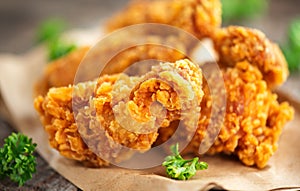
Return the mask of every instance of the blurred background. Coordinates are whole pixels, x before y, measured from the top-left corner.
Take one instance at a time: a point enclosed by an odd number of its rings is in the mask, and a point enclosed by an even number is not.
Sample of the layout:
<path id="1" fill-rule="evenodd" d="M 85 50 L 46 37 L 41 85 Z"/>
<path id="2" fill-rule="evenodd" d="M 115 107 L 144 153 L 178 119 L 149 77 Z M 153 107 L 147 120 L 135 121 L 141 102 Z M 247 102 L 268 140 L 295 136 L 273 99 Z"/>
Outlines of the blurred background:
<path id="1" fill-rule="evenodd" d="M 16 0 L 0 0 L 0 52 L 21 53 L 34 46 L 36 34 L 38 27 L 46 20 L 55 18 L 65 21 L 70 29 L 75 28 L 86 28 L 95 27 L 95 25 L 100 25 L 100 21 L 108 17 L 126 4 L 129 0 L 54 0 L 28 0 L 24 1 Z"/>
<path id="2" fill-rule="evenodd" d="M 100 21 L 108 17 L 126 5 L 129 0 L 51 0 L 28 0 L 24 1 L 16 0 L 0 0 L 0 53 L 22 53 L 35 45 L 35 37 L 38 26 L 47 19 L 52 18 L 58 18 L 63 20 L 68 24 L 68 28 L 87 28 L 99 25 Z M 290 22 L 295 18 L 300 16 L 299 8 L 300 4 L 300 0 L 223 0 L 224 8 L 226 23 L 223 25 L 233 24 L 237 24 L 249 26 L 257 28 L 265 32 L 268 37 L 275 41 L 284 43 L 286 37 L 287 29 Z"/>

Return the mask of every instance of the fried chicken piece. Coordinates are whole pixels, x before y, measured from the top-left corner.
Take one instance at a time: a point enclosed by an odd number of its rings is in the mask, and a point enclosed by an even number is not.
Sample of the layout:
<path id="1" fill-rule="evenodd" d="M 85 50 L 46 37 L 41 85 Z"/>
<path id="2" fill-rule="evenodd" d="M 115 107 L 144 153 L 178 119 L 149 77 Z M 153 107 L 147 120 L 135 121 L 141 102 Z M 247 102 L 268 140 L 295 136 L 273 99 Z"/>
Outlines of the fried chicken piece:
<path id="1" fill-rule="evenodd" d="M 108 160 L 117 162 L 128 159 L 133 153 L 133 149 L 144 151 L 169 139 L 178 127 L 180 121 L 184 121 L 185 128 L 177 138 L 186 141 L 193 129 L 193 121 L 198 120 L 198 127 L 192 141 L 184 151 L 197 153 L 212 145 L 208 152 L 209 154 L 224 153 L 237 155 L 243 163 L 250 166 L 255 165 L 260 168 L 265 167 L 269 159 L 277 149 L 277 143 L 283 127 L 286 122 L 292 119 L 294 110 L 285 102 L 280 104 L 277 100 L 277 95 L 272 93 L 270 89 L 283 83 L 288 75 L 287 64 L 278 46 L 266 38 L 264 34 L 257 30 L 233 26 L 226 28 L 220 28 L 220 2 L 216 0 L 209 1 L 183 0 L 153 1 L 135 1 L 124 11 L 111 20 L 107 27 L 109 31 L 134 24 L 152 22 L 172 25 L 183 29 L 193 34 L 198 38 L 211 37 L 219 56 L 219 63 L 223 71 L 225 86 L 225 90 L 212 82 L 221 76 L 213 75 L 208 79 L 209 83 L 215 85 L 218 93 L 227 95 L 226 107 L 222 108 L 223 102 L 216 97 L 223 97 L 217 94 L 212 95 L 206 82 L 203 88 L 205 95 L 200 105 L 202 94 L 202 76 L 200 72 L 187 62 L 179 62 L 174 64 L 176 69 L 191 71 L 187 76 L 183 73 L 176 71 L 184 79 L 191 83 L 191 88 L 173 75 L 168 64 L 154 68 L 152 72 L 148 73 L 150 65 L 143 68 L 131 68 L 129 72 L 132 75 L 146 74 L 141 77 L 130 77 L 124 74 L 105 76 L 100 77 L 97 81 L 82 83 L 73 86 L 51 89 L 45 97 L 39 96 L 35 101 L 35 107 L 40 112 L 42 121 L 50 137 L 50 144 L 65 156 L 96 166 L 108 165 Z M 119 53 L 104 67 L 101 75 L 120 73 L 133 64 L 146 59 L 154 59 L 173 62 L 186 57 L 183 53 L 175 49 L 179 47 L 189 51 L 191 45 L 177 36 L 146 36 L 151 39 L 155 38 L 156 45 L 151 44 L 131 47 Z M 49 66 L 42 81 L 36 87 L 38 94 L 45 95 L 49 88 L 63 86 L 73 83 L 76 71 L 88 49 L 84 48 L 55 62 Z M 101 57 L 109 55 L 121 46 L 126 47 L 126 43 L 123 36 L 118 39 L 114 39 L 112 45 L 98 51 L 92 58 L 91 63 Z M 223 116 L 211 116 L 212 104 L 222 111 L 226 111 L 224 121 L 220 120 Z M 197 115 L 185 115 L 190 110 L 198 112 L 202 108 L 199 120 Z M 172 49 L 160 45 L 165 41 L 171 41 Z M 197 104 L 191 100 L 191 92 L 196 92 Z M 173 82 L 172 86 L 158 78 Z M 159 76 L 167 70 L 167 75 Z M 163 105 L 167 110 L 163 110 L 159 104 Z M 188 100 L 180 104 L 179 100 Z M 176 92 L 175 87 L 180 87 Z"/>
<path id="2" fill-rule="evenodd" d="M 226 90 L 227 99 L 226 100 L 226 111 L 223 123 L 220 123 L 219 118 L 224 116 L 211 116 L 212 105 L 216 104 L 218 108 L 221 105 L 218 97 L 212 95 L 206 81 L 203 85 L 204 96 L 201 105 L 201 113 L 197 130 L 193 139 L 183 153 L 188 153 L 192 152 L 198 154 L 209 148 L 208 154 L 224 153 L 237 155 L 241 162 L 249 166 L 255 165 L 259 168 L 265 167 L 268 161 L 277 149 L 279 137 L 285 124 L 293 118 L 294 110 L 287 102 L 278 103 L 276 94 L 272 93 L 268 88 L 261 73 L 256 67 L 245 61 L 236 64 L 234 68 L 227 68 L 223 69 L 223 74 Z M 171 137 L 175 127 L 171 128 L 160 129 L 160 135 L 157 141 L 164 142 Z M 216 81 L 217 75 L 212 75 L 207 79 L 208 83 L 212 84 Z M 218 92 L 222 92 L 221 88 Z"/>
<path id="3" fill-rule="evenodd" d="M 293 118 L 293 108 L 286 102 L 282 103 L 278 103 L 277 99 L 277 95 L 273 93 L 268 89 L 267 84 L 263 79 L 263 76 L 260 71 L 247 62 L 241 62 L 236 64 L 236 68 L 227 68 L 224 72 L 224 79 L 227 92 L 227 103 L 225 120 L 218 136 L 208 153 L 212 154 L 221 152 L 226 153 L 235 153 L 243 163 L 249 166 L 255 165 L 259 168 L 262 168 L 266 166 L 268 161 L 277 149 L 278 144 L 278 140 L 281 134 L 283 128 L 286 123 Z"/>
<path id="4" fill-rule="evenodd" d="M 221 26 L 221 4 L 219 0 L 137 0 L 133 1 L 121 12 L 108 21 L 107 28 L 108 32 L 111 32 L 117 29 L 127 26 L 135 24 L 146 23 L 157 23 L 171 25 L 182 29 L 194 35 L 199 38 L 209 37 L 214 29 Z"/>
<path id="5" fill-rule="evenodd" d="M 164 37 L 147 35 L 143 38 L 146 38 L 145 44 L 132 46 L 125 50 L 120 52 L 116 55 L 108 62 L 103 71 L 103 74 L 111 74 L 123 72 L 128 69 L 134 64 L 140 61 L 150 60 L 152 59 L 157 60 L 163 62 L 174 62 L 178 60 L 186 58 L 183 51 L 187 51 L 185 46 L 183 42 L 179 41 L 178 37 L 170 36 Z M 151 65 L 145 65 L 136 68 L 131 72 L 136 72 L 136 74 L 143 74 L 151 69 Z M 149 41 L 152 44 L 148 44 Z M 171 47 L 167 47 L 167 45 Z"/>
<path id="6" fill-rule="evenodd" d="M 58 87 L 67 86 L 74 83 L 76 73 L 79 67 L 84 70 L 77 75 L 84 74 L 84 76 L 76 76 L 83 81 L 87 81 L 95 78 L 100 75 L 94 70 L 96 63 L 98 67 L 104 67 L 101 75 L 108 74 L 113 74 L 123 72 L 130 66 L 140 61 L 153 59 L 165 62 L 173 62 L 186 57 L 181 51 L 186 51 L 183 43 L 177 41 L 178 39 L 173 36 L 164 37 L 147 35 L 144 40 L 145 44 L 136 46 L 132 46 L 131 40 L 117 39 L 110 39 L 114 41 L 108 46 L 104 46 L 107 44 L 97 46 L 92 49 L 89 47 L 82 47 L 63 57 L 48 64 L 45 69 L 41 79 L 36 82 L 34 89 L 34 96 L 40 95 L 44 96 L 51 87 Z M 143 74 L 151 69 L 151 65 L 147 66 L 137 67 L 135 73 L 138 74 Z M 87 56 L 85 61 L 86 67 L 80 67 L 80 64 L 85 56 Z M 163 44 L 174 47 L 170 48 Z M 113 55 L 113 59 L 109 57 Z M 119 38 L 124 38 L 124 35 Z M 146 42 L 152 43 L 150 45 Z M 119 53 L 116 56 L 115 53 Z"/>
<path id="7" fill-rule="evenodd" d="M 219 63 L 224 66 L 231 66 L 241 61 L 246 61 L 257 66 L 261 71 L 269 87 L 273 88 L 280 85 L 285 82 L 289 74 L 286 61 L 278 45 L 267 39 L 263 33 L 257 30 L 243 27 L 233 26 L 224 28 L 220 28 L 221 20 L 221 7 L 220 2 L 216 0 L 208 1 L 202 1 L 190 0 L 186 1 L 180 0 L 157 0 L 149 1 L 134 1 L 122 12 L 111 19 L 108 24 L 108 31 L 112 31 L 118 28 L 140 23 L 160 23 L 175 26 L 187 31 L 199 38 L 210 37 L 214 42 L 220 61 Z M 186 46 L 190 46 L 190 44 L 185 44 Z"/>
<path id="8" fill-rule="evenodd" d="M 69 86 L 70 87 L 51 88 L 44 98 L 40 95 L 34 99 L 34 104 L 35 108 L 40 115 L 40 119 L 49 137 L 49 142 L 52 147 L 59 151 L 61 155 L 78 161 L 82 161 L 85 165 L 90 166 L 107 166 L 109 163 L 105 161 L 100 158 L 90 150 L 82 139 L 80 133 L 79 133 L 77 124 L 75 123 L 74 114 L 72 108 L 72 97 L 73 87 Z M 93 83 L 86 83 L 85 92 L 89 89 L 93 90 Z"/>
<path id="9" fill-rule="evenodd" d="M 151 71 L 140 77 L 130 77 L 125 74 L 107 75 L 100 77 L 95 81 L 80 83 L 74 86 L 55 88 L 51 88 L 46 96 L 38 96 L 35 100 L 34 104 L 41 117 L 41 120 L 49 136 L 50 145 L 56 149 L 63 155 L 69 158 L 81 161 L 94 166 L 99 166 L 108 165 L 108 161 L 119 162 L 128 158 L 133 154 L 133 149 L 143 152 L 149 149 L 158 136 L 157 132 L 158 128 L 167 128 L 172 121 L 177 120 L 184 120 L 187 130 L 194 128 L 198 120 L 199 115 L 194 118 L 195 123 L 191 122 L 190 112 L 197 113 L 201 112 L 199 106 L 203 96 L 202 87 L 202 77 L 201 70 L 195 65 L 187 60 L 181 60 L 174 63 L 163 63 L 157 66 L 153 66 Z M 160 104 L 165 107 L 159 107 Z"/>
<path id="10" fill-rule="evenodd" d="M 213 39 L 216 49 L 219 55 L 221 65 L 229 66 L 233 66 L 237 63 L 241 61 L 247 61 L 252 64 L 259 68 L 263 75 L 263 79 L 267 82 L 268 86 L 272 88 L 280 85 L 285 82 L 289 74 L 287 64 L 285 59 L 278 45 L 272 42 L 261 32 L 259 30 L 236 26 L 228 27 L 216 30 Z"/>

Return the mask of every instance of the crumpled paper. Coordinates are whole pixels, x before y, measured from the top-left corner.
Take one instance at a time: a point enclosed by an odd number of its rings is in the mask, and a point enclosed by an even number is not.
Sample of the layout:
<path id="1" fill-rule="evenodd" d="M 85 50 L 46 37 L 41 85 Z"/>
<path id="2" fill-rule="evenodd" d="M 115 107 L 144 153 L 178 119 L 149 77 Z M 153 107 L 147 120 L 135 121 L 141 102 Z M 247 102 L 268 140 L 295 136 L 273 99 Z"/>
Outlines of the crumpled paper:
<path id="1" fill-rule="evenodd" d="M 278 151 L 274 155 L 269 162 L 267 167 L 261 170 L 251 167 L 246 167 L 233 157 L 220 155 L 216 156 L 206 156 L 200 159 L 210 164 L 208 170 L 199 172 L 190 181 L 177 181 L 167 178 L 162 167 L 158 167 L 144 170 L 138 170 L 122 169 L 117 167 L 95 168 L 87 168 L 76 162 L 65 158 L 59 155 L 57 151 L 51 148 L 48 143 L 46 135 L 35 111 L 33 107 L 33 98 L 32 96 L 33 84 L 40 76 L 46 63 L 46 56 L 45 49 L 42 45 L 22 55 L 9 55 L 11 54 L 0 55 L 0 83 L 1 93 L 8 108 L 19 131 L 31 137 L 38 145 L 37 149 L 40 155 L 48 162 L 50 166 L 67 179 L 80 188 L 84 190 L 112 190 L 116 191 L 120 190 L 181 190 L 195 191 L 204 190 L 208 190 L 212 188 L 220 188 L 232 190 L 268 190 L 280 188 L 289 188 L 296 187 L 300 188 L 300 150 L 299 146 L 300 134 L 300 100 L 287 93 L 290 86 L 283 86 L 279 92 L 285 92 L 280 99 L 291 99 L 292 104 L 295 108 L 296 112 L 294 120 L 287 124 L 281 137 Z M 97 35 L 90 39 L 89 43 L 80 41 L 83 36 L 92 36 L 89 31 L 77 31 L 67 36 L 75 39 L 80 44 L 88 44 L 101 36 L 101 32 L 97 31 Z"/>

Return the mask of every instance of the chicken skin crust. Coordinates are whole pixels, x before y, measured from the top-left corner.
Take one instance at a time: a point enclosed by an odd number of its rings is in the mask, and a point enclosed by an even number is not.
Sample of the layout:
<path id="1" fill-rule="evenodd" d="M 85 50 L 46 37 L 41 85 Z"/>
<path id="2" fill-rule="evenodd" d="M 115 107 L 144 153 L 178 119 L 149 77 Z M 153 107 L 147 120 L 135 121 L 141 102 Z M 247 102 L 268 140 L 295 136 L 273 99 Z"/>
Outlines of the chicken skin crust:
<path id="1" fill-rule="evenodd" d="M 107 28 L 109 32 L 122 27 L 143 23 L 161 23 L 177 27 L 186 31 L 194 35 L 200 39 L 207 37 L 212 39 L 218 56 L 220 65 L 227 66 L 231 66 L 241 61 L 246 61 L 257 66 L 262 73 L 266 82 L 271 89 L 284 83 L 289 75 L 287 64 L 282 52 L 276 43 L 271 42 L 261 31 L 244 27 L 236 26 L 232 26 L 221 28 L 221 3 L 217 0 L 153 0 L 139 1 L 132 1 L 126 9 L 110 19 L 107 24 Z"/>
<path id="2" fill-rule="evenodd" d="M 197 130 L 193 139 L 184 151 L 184 153 L 189 153 L 200 154 L 202 147 L 210 149 L 205 154 L 214 154 L 221 153 L 237 155 L 241 162 L 248 166 L 257 166 L 259 169 L 265 167 L 270 158 L 278 148 L 278 141 L 285 124 L 293 118 L 294 112 L 293 108 L 286 102 L 278 103 L 276 94 L 272 93 L 267 87 L 267 83 L 263 80 L 263 76 L 259 70 L 248 62 L 244 61 L 235 64 L 234 68 L 227 68 L 222 70 L 226 92 L 225 116 L 211 116 L 212 104 L 220 105 L 217 97 L 213 97 L 208 86 L 208 83 L 212 84 L 216 81 L 217 75 L 211 75 L 209 79 L 204 80 L 203 86 L 204 96 L 201 103 L 201 112 Z M 158 142 L 163 142 L 169 139 L 172 135 L 175 127 L 171 128 L 160 129 L 159 133 Z M 222 123 L 218 122 L 219 117 L 225 117 Z M 219 89 L 219 93 L 225 90 Z"/>
<path id="3" fill-rule="evenodd" d="M 110 74 L 122 73 L 132 65 L 140 61 L 151 60 L 151 59 L 163 62 L 174 62 L 178 60 L 183 59 L 186 57 L 181 51 L 187 51 L 183 43 L 179 41 L 175 36 L 171 36 L 163 37 L 155 35 L 146 36 L 145 44 L 136 46 L 129 45 L 131 41 L 125 41 L 121 39 L 117 39 L 115 43 L 103 48 L 102 45 L 99 49 L 94 49 L 90 47 L 81 47 L 71 53 L 48 64 L 47 64 L 41 77 L 36 83 L 34 89 L 34 96 L 45 95 L 51 87 L 58 87 L 67 86 L 75 83 L 76 74 L 80 68 L 80 64 L 85 61 L 85 58 L 90 59 L 92 63 L 102 63 L 100 67 L 104 66 L 101 75 Z M 92 70 L 85 69 L 84 73 L 87 80 L 82 80 L 84 81 L 91 80 L 91 76 L 98 76 L 93 69 L 95 66 L 92 65 L 88 67 Z M 143 67 L 139 67 L 135 69 L 137 74 L 143 74 L 150 70 L 151 65 L 147 66 Z M 115 53 L 113 52 L 118 52 L 111 60 L 103 55 L 110 55 Z M 119 47 L 123 47 L 126 49 L 119 52 L 115 50 L 123 49 Z M 173 48 L 168 47 L 163 45 L 163 43 L 167 44 Z"/>
<path id="4" fill-rule="evenodd" d="M 177 27 L 182 29 L 194 35 L 199 38 L 209 37 L 214 29 L 221 26 L 221 4 L 219 0 L 137 0 L 131 2 L 125 9 L 111 18 L 107 23 L 107 31 L 111 32 L 117 29 L 135 24 L 148 23 L 156 23 L 165 24 Z"/>
<path id="5" fill-rule="evenodd" d="M 202 85 L 202 76 L 201 69 L 196 65 L 187 60 L 180 60 L 174 63 L 162 63 L 156 66 L 153 66 L 151 71 L 140 77 L 132 76 L 128 76 L 125 74 L 105 75 L 94 81 L 80 83 L 72 86 L 56 88 L 51 88 L 46 96 L 39 96 L 34 100 L 34 105 L 49 136 L 49 141 L 51 146 L 59 151 L 63 156 L 83 162 L 88 165 L 93 166 L 102 166 L 110 164 L 107 161 L 119 162 L 128 159 L 136 151 L 143 152 L 149 150 L 158 137 L 158 128 L 168 128 L 173 121 L 182 119 L 188 131 L 196 125 L 200 115 L 190 115 L 191 112 L 200 114 L 200 104 L 203 96 Z M 164 119 L 159 117 L 164 115 Z M 191 124 L 191 120 L 195 122 Z"/>
<path id="6" fill-rule="evenodd" d="M 221 65 L 233 67 L 237 63 L 243 61 L 247 61 L 252 64 L 256 66 L 260 70 L 263 75 L 263 78 L 267 83 L 270 88 L 273 88 L 280 85 L 286 81 L 289 73 L 286 61 L 278 45 L 270 41 L 261 31 L 244 27 L 234 26 L 230 26 L 225 28 L 220 29 L 216 29 L 213 39 L 216 50 L 219 55 L 219 61 Z"/>
<path id="7" fill-rule="evenodd" d="M 156 23 L 174 26 L 184 30 L 201 40 L 207 37 L 211 39 L 216 52 L 217 61 L 222 73 L 213 72 L 209 63 L 202 65 L 201 69 L 186 59 L 187 55 L 197 49 L 197 44 L 179 35 L 175 36 L 167 34 L 155 36 L 153 31 L 141 30 L 146 39 L 143 45 L 127 47 L 124 36 L 115 39 L 104 48 L 89 57 L 93 63 L 103 63 L 95 58 L 104 58 L 120 46 L 124 51 L 117 53 L 107 64 L 96 80 L 73 84 L 80 64 L 91 48 L 83 47 L 48 65 L 41 79 L 37 82 L 34 92 L 35 96 L 34 105 L 49 136 L 50 145 L 64 156 L 82 162 L 86 165 L 98 167 L 110 165 L 108 161 L 119 162 L 129 159 L 135 151 L 144 152 L 174 137 L 181 143 L 191 140 L 182 153 L 213 154 L 223 153 L 237 156 L 244 165 L 264 168 L 277 149 L 279 139 L 285 124 L 294 117 L 294 109 L 286 102 L 279 103 L 273 89 L 285 82 L 289 74 L 286 61 L 279 47 L 258 30 L 237 26 L 221 27 L 221 5 L 219 0 L 134 0 L 124 10 L 110 19 L 105 28 L 110 32 L 131 25 L 145 23 Z M 151 59 L 163 61 L 159 66 L 145 65 L 135 68 L 134 63 Z M 178 134 L 174 134 L 182 120 L 184 129 Z M 225 115 L 212 116 L 213 107 Z M 211 71 L 207 78 L 202 77 L 202 71 Z M 224 82 L 225 88 L 218 82 L 221 77 Z M 127 39 L 139 40 L 136 36 Z M 213 91 L 209 85 L 215 86 Z M 225 95 L 225 101 L 220 99 Z M 163 46 L 166 41 L 168 47 Z"/>
<path id="8" fill-rule="evenodd" d="M 238 62 L 235 67 L 224 69 L 223 76 L 227 95 L 226 112 L 224 121 L 217 138 L 212 146 L 207 153 L 212 154 L 223 152 L 228 154 L 232 153 L 237 155 L 241 162 L 248 166 L 256 165 L 259 169 L 265 167 L 270 158 L 277 149 L 279 139 L 285 124 L 293 118 L 294 114 L 294 110 L 287 102 L 279 103 L 277 100 L 277 95 L 269 90 L 261 72 L 255 67 L 247 62 Z M 207 121 L 207 113 L 203 112 L 200 120 Z M 209 105 L 208 99 L 203 99 L 203 104 Z M 210 133 L 209 128 L 205 132 Z"/>

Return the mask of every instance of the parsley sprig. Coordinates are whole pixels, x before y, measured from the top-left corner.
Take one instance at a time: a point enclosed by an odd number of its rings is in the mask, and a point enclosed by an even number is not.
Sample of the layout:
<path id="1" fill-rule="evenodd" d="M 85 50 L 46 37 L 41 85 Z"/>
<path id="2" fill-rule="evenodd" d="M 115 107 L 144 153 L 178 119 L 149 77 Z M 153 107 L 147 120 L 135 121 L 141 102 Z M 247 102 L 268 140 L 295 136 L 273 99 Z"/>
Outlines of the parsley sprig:
<path id="1" fill-rule="evenodd" d="M 48 44 L 49 53 L 48 57 L 50 61 L 55 60 L 66 55 L 76 49 L 76 45 L 75 44 L 71 44 L 65 43 L 59 40 L 55 40 Z"/>
<path id="2" fill-rule="evenodd" d="M 166 167 L 166 172 L 168 176 L 174 179 L 181 180 L 187 180 L 191 178 L 191 177 L 195 175 L 197 170 L 203 170 L 208 168 L 208 164 L 205 162 L 199 162 L 199 158 L 198 157 L 188 160 L 183 159 L 179 152 L 179 145 L 178 143 L 176 144 L 171 146 L 171 151 L 174 155 L 167 156 L 162 164 L 162 165 Z"/>
<path id="3" fill-rule="evenodd" d="M 34 143 L 32 143 L 32 139 L 30 139 L 26 136 L 22 134 L 18 133 L 19 134 L 13 133 L 5 139 L 5 142 L 2 148 L 0 148 L 0 178 L 9 177 L 12 181 L 17 182 L 21 187 L 28 180 L 32 178 L 32 174 L 36 172 L 36 159 L 33 153 L 37 145 Z"/>
<path id="4" fill-rule="evenodd" d="M 76 45 L 74 43 L 70 43 L 63 41 L 60 37 L 62 33 L 66 28 L 66 24 L 62 20 L 54 19 L 49 19 L 51 20 L 44 21 L 39 27 L 37 31 L 37 41 L 38 43 L 42 43 L 42 42 L 47 44 L 48 52 L 48 57 L 49 61 L 52 61 L 57 59 L 65 55 L 66 55 L 76 49 Z"/>

